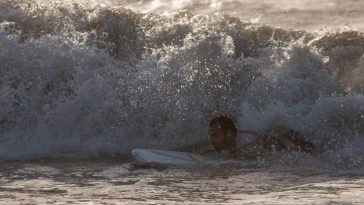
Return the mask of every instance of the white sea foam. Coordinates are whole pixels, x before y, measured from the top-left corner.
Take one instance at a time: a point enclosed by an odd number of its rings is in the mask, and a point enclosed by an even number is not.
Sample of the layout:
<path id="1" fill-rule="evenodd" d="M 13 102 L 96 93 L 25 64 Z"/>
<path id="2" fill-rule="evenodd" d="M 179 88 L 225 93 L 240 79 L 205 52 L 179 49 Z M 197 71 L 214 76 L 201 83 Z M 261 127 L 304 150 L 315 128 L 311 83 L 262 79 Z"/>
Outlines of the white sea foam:
<path id="1" fill-rule="evenodd" d="M 240 128 L 262 130 L 276 126 L 285 125 L 301 132 L 317 147 L 319 156 L 314 160 L 322 160 L 332 165 L 343 167 L 361 167 L 364 154 L 361 150 L 364 129 L 363 62 L 364 38 L 361 33 L 352 30 L 328 33 L 314 33 L 293 31 L 258 25 L 232 17 L 216 14 L 197 14 L 187 11 L 181 11 L 167 16 L 147 12 L 143 14 L 122 8 L 114 2 L 101 2 L 91 1 L 87 5 L 75 4 L 71 1 L 47 3 L 5 0 L 0 5 L 0 104 L 0 158 L 4 160 L 23 159 L 33 159 L 39 157 L 86 157 L 104 154 L 126 154 L 134 147 L 151 147 L 176 148 L 206 139 L 208 120 L 221 113 L 233 116 Z M 175 6 L 179 9 L 192 4 L 190 1 L 175 1 Z M 222 1 L 208 1 L 212 8 L 222 8 Z M 162 4 L 162 1 L 141 2 L 141 7 L 150 3 Z"/>

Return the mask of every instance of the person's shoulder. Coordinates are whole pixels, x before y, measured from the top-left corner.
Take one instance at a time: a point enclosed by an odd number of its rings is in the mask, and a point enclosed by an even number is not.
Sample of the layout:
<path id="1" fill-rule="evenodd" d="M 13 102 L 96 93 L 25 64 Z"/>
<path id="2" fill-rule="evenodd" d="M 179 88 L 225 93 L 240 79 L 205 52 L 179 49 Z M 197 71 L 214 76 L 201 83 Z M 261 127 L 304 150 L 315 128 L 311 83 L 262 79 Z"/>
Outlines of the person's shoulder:
<path id="1" fill-rule="evenodd" d="M 298 131 L 290 128 L 284 127 L 277 127 L 275 128 L 270 130 L 266 132 L 266 136 L 270 136 L 273 137 L 277 139 L 284 144 L 285 148 L 285 149 L 292 150 L 307 152 L 311 152 L 315 151 L 315 147 L 314 146 L 311 142 L 307 140 L 305 136 Z"/>

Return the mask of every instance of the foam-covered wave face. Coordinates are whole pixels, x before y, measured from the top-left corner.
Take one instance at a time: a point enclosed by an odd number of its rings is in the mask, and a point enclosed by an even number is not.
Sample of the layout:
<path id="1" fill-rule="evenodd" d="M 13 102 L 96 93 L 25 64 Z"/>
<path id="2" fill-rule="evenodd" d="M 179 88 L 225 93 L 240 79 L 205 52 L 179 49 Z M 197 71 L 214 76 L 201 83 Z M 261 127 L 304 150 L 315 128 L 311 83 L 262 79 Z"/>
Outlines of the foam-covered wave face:
<path id="1" fill-rule="evenodd" d="M 177 148 L 204 140 L 207 136 L 207 126 L 210 119 L 219 114 L 231 115 L 241 129 L 262 130 L 284 125 L 299 131 L 315 144 L 319 154 L 317 158 L 341 167 L 361 167 L 364 154 L 361 150 L 364 129 L 363 64 L 364 38 L 361 33 L 352 31 L 322 34 L 312 34 L 302 31 L 290 31 L 263 26 L 256 26 L 233 17 L 217 15 L 197 15 L 184 11 L 169 15 L 159 15 L 151 13 L 140 14 L 123 8 L 107 5 L 49 4 L 37 2 L 13 1 L 7 0 L 0 4 L 0 75 L 0 136 L 0 158 L 4 160 L 29 159 L 40 157 L 85 157 L 118 154 L 126 155 L 134 147 Z"/>

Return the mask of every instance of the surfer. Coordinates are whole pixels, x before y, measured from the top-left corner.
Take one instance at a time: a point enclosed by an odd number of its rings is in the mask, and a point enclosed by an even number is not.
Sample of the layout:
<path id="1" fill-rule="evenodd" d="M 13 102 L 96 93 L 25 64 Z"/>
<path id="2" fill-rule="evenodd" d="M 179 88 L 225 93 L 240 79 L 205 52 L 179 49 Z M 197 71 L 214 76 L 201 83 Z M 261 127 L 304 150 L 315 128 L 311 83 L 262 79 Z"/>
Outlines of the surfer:
<path id="1" fill-rule="evenodd" d="M 259 156 L 265 156 L 277 152 L 282 152 L 292 150 L 292 151 L 313 152 L 315 149 L 312 143 L 306 140 L 303 135 L 296 131 L 289 128 L 280 127 L 269 130 L 263 133 L 259 133 L 254 131 L 242 130 L 237 129 L 232 119 L 224 116 L 220 116 L 211 120 L 209 126 L 209 131 L 210 141 L 216 151 L 220 152 L 224 150 L 228 150 L 231 156 L 235 157 L 239 155 L 249 158 L 253 158 Z M 242 133 L 242 137 L 238 137 L 238 133 Z"/>

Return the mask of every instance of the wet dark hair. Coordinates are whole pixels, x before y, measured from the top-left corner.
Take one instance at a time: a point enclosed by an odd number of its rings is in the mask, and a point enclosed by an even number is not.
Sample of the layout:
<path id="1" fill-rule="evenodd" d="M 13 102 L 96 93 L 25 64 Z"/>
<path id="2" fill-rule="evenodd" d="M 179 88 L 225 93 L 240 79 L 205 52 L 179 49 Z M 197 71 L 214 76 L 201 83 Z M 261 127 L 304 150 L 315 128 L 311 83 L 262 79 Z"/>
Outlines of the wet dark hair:
<path id="1" fill-rule="evenodd" d="M 218 151 L 226 149 L 227 149 L 232 153 L 230 154 L 235 155 L 236 153 L 236 145 L 237 131 L 238 131 L 232 119 L 228 117 L 224 116 L 214 117 L 210 122 L 209 125 L 210 128 L 216 125 L 220 125 L 224 132 L 223 138 L 224 137 L 222 148 L 219 150 L 215 147 L 216 150 Z M 232 133 L 232 135 L 227 135 L 225 134 L 229 129 Z"/>
<path id="2" fill-rule="evenodd" d="M 219 124 L 227 130 L 229 129 L 233 131 L 235 138 L 237 133 L 237 128 L 236 128 L 234 123 L 232 119 L 228 117 L 224 116 L 218 116 L 220 117 L 216 117 L 211 120 L 209 125 L 210 127 L 215 125 L 218 124 Z"/>

